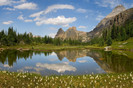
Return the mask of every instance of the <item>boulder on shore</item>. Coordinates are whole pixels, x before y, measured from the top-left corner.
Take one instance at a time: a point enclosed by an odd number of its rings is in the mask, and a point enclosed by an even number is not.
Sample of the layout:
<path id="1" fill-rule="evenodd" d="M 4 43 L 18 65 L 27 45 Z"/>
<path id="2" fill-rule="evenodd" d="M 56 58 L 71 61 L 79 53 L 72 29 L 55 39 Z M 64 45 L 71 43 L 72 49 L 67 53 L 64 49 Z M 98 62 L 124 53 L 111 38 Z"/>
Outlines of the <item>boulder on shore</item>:
<path id="1" fill-rule="evenodd" d="M 104 46 L 104 51 L 111 51 L 112 49 L 112 47 L 110 46 L 106 46 L 105 48 Z"/>

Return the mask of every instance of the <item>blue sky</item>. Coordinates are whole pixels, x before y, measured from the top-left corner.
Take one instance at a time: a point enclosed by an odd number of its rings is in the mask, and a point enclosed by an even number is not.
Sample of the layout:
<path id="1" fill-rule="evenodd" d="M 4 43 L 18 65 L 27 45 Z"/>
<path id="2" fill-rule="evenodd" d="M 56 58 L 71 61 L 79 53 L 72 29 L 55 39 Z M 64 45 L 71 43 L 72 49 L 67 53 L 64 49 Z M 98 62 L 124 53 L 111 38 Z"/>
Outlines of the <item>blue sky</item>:
<path id="1" fill-rule="evenodd" d="M 35 35 L 38 35 L 43 36 L 48 35 L 54 37 L 59 28 L 63 28 L 65 30 L 72 26 L 76 26 L 77 28 L 77 30 L 82 31 L 88 32 L 92 30 L 100 21 L 102 19 L 111 12 L 114 7 L 120 4 L 124 5 L 126 8 L 130 8 L 133 7 L 133 0 L 0 0 L 0 30 L 5 29 L 3 30 L 7 30 L 9 26 L 10 27 L 14 27 L 15 30 L 17 30 L 17 32 L 21 33 L 28 32 L 26 33 L 32 32 L 34 36 Z"/>

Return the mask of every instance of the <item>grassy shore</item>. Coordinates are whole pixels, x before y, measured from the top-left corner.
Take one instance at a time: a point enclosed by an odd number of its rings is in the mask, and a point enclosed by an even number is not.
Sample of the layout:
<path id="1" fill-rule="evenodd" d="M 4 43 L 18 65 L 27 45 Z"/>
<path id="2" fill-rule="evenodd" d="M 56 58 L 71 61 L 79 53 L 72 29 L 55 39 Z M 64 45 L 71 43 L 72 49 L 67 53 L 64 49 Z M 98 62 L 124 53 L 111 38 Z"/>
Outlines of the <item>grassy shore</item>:
<path id="1" fill-rule="evenodd" d="M 12 72 L 0 71 L 0 88 L 16 88 L 20 87 L 25 88 L 127 88 L 133 88 L 133 73 L 121 73 L 103 74 L 87 75 L 71 76 L 67 75 L 59 76 L 43 76 L 31 73 L 16 73 Z"/>
<path id="2" fill-rule="evenodd" d="M 66 46 L 60 45 L 62 46 L 57 46 L 50 44 L 39 44 L 37 45 L 23 45 L 11 46 L 7 47 L 9 46 L 3 46 L 0 48 L 9 49 L 16 49 L 29 50 L 37 50 L 50 51 L 59 50 L 72 49 L 87 49 L 94 48 L 99 49 L 103 49 L 103 47 L 93 46 L 84 46 L 82 45 L 76 46 L 64 45 Z"/>
<path id="3" fill-rule="evenodd" d="M 133 38 L 129 38 L 128 40 L 124 41 L 120 41 L 118 42 L 119 41 L 116 42 L 115 40 L 111 46 L 113 47 L 111 48 L 118 49 L 124 49 L 124 50 L 128 49 L 132 49 L 133 51 Z"/>

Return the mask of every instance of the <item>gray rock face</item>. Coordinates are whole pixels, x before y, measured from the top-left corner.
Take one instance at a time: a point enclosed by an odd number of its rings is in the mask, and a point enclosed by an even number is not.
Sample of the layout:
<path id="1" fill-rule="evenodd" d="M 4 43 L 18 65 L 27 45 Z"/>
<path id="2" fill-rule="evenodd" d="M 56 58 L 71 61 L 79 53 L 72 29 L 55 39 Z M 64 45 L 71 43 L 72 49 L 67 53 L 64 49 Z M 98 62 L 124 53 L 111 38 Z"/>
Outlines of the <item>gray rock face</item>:
<path id="1" fill-rule="evenodd" d="M 65 34 L 65 33 L 62 28 L 60 28 L 57 33 L 55 37 L 56 38 L 58 38 L 63 39 L 63 38 Z"/>
<path id="2" fill-rule="evenodd" d="M 126 10 L 124 6 L 123 5 L 119 5 L 113 9 L 113 11 L 102 20 L 101 21 L 94 29 L 94 30 L 89 33 L 93 34 L 93 38 L 95 36 L 100 36 L 102 29 L 105 28 L 110 25 L 110 20 L 114 19 L 116 15 L 117 15 Z"/>
<path id="3" fill-rule="evenodd" d="M 117 5 L 119 6 L 115 7 L 111 13 L 104 18 L 110 18 L 115 16 L 121 12 L 125 11 L 126 10 L 124 6 L 122 5 Z"/>
<path id="4" fill-rule="evenodd" d="M 71 27 L 65 32 L 61 29 L 59 29 L 55 37 L 55 38 L 59 38 L 63 40 L 66 39 L 79 40 L 83 42 L 86 42 L 87 40 L 87 32 L 78 31 L 77 32 L 76 27 Z"/>

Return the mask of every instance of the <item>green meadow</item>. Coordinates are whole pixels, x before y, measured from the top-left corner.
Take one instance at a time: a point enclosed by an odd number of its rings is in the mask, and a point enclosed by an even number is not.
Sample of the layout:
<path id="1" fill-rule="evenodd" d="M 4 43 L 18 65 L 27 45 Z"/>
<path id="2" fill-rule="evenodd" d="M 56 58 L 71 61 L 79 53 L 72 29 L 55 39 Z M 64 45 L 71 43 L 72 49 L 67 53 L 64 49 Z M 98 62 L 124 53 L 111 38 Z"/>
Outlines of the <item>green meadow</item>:
<path id="1" fill-rule="evenodd" d="M 65 75 L 57 76 L 59 75 L 47 76 L 43 76 L 32 73 L 18 73 L 14 72 L 0 71 L 0 87 L 3 88 L 17 88 L 21 86 L 23 88 L 126 88 L 124 87 L 132 88 L 133 86 L 133 74 L 132 72 L 128 73 L 117 73 L 103 74 L 99 74 L 81 75 L 76 76 L 70 75 Z"/>

